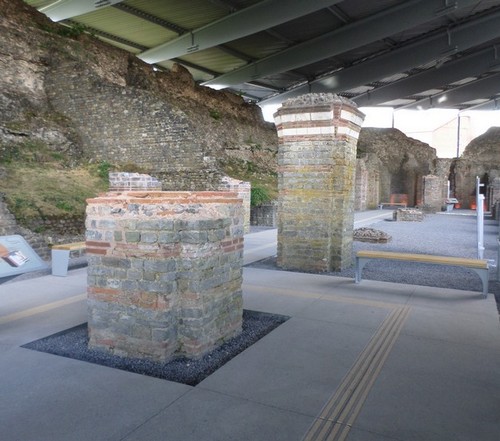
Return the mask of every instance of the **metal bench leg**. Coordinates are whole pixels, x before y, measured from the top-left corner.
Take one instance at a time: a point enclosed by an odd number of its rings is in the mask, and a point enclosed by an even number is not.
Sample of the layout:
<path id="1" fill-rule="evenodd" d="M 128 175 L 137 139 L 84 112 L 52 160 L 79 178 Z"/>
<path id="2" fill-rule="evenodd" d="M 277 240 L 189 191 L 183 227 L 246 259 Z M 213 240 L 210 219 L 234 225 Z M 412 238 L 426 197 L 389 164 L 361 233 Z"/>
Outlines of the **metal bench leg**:
<path id="1" fill-rule="evenodd" d="M 63 276 L 61 277 L 67 276 L 69 261 L 70 250 L 52 250 L 51 254 L 52 258 L 52 275 L 57 276 Z"/>
<path id="2" fill-rule="evenodd" d="M 355 283 L 360 283 L 362 278 L 362 271 L 365 265 L 370 259 L 356 257 L 355 272 Z"/>
<path id="3" fill-rule="evenodd" d="M 489 274 L 487 269 L 482 269 L 470 268 L 472 269 L 478 274 L 481 279 L 482 283 L 483 292 L 482 293 L 484 298 L 487 298 L 489 287 Z"/>

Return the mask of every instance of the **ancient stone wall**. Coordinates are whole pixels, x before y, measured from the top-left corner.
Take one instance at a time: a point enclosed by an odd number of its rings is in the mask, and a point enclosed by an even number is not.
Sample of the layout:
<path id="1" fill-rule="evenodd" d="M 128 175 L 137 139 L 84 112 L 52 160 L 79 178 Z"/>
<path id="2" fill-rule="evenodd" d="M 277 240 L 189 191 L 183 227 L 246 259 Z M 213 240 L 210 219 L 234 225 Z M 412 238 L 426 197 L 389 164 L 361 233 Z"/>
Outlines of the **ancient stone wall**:
<path id="1" fill-rule="evenodd" d="M 89 201 L 86 224 L 87 230 L 89 330 L 89 345 L 116 354 L 164 361 L 175 355 L 199 357 L 216 345 L 240 332 L 242 316 L 243 211 L 241 201 L 234 192 L 125 192 L 107 194 Z"/>
<path id="2" fill-rule="evenodd" d="M 435 149 L 424 143 L 408 137 L 396 129 L 362 128 L 358 142 L 358 158 L 365 158 L 368 170 L 371 170 L 370 184 L 369 188 L 374 188 L 378 178 L 378 202 L 390 202 L 395 199 L 394 195 L 403 195 L 409 206 L 422 204 L 422 177 L 434 173 L 437 159 Z M 369 204 L 373 209 L 373 203 Z"/>
<path id="3" fill-rule="evenodd" d="M 14 217 L 8 209 L 0 194 L 0 235 L 10 235 L 17 234 L 18 230 L 17 224 Z"/>
<path id="4" fill-rule="evenodd" d="M 476 201 L 475 188 L 477 175 L 485 186 L 480 190 L 485 193 L 488 185 L 496 178 L 500 178 L 500 127 L 492 127 L 485 133 L 479 137 L 475 138 L 465 149 L 461 157 L 455 161 L 452 167 L 452 171 L 455 197 L 461 202 L 463 208 L 469 208 L 476 205 Z"/>
<path id="5" fill-rule="evenodd" d="M 256 226 L 277 227 L 277 204 L 274 202 L 251 207 L 251 225 Z"/>
<path id="6" fill-rule="evenodd" d="M 276 162 L 277 138 L 273 125 L 265 122 L 259 107 L 245 102 L 240 96 L 224 91 L 217 91 L 196 85 L 188 71 L 177 65 L 169 72 L 160 72 L 125 51 L 110 46 L 86 34 L 73 39 L 65 37 L 60 25 L 55 24 L 20 0 L 0 0 L 0 47 L 8 49 L 1 52 L 2 72 L 0 79 L 0 125 L 24 130 L 27 135 L 49 125 L 52 133 L 61 134 L 77 146 L 80 160 L 95 162 L 104 161 L 117 165 L 131 164 L 161 179 L 165 190 L 194 190 L 217 189 L 222 173 L 221 168 L 228 159 L 240 156 L 243 162 L 249 161 L 265 170 L 274 170 Z M 51 142 L 42 136 L 42 142 Z"/>
<path id="7" fill-rule="evenodd" d="M 123 172 L 109 172 L 109 191 L 124 191 L 139 190 L 162 191 L 162 183 L 152 176 L 146 174 Z"/>

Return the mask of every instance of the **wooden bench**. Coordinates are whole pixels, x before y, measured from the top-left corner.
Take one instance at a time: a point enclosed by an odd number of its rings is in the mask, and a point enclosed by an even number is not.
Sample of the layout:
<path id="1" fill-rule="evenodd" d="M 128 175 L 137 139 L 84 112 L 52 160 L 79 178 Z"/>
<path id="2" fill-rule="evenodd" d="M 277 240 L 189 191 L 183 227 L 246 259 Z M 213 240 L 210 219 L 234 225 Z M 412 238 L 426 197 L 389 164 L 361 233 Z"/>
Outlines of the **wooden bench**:
<path id="1" fill-rule="evenodd" d="M 66 276 L 68 270 L 70 251 L 81 251 L 85 250 L 85 242 L 74 242 L 76 243 L 61 244 L 53 245 L 51 249 L 52 265 L 52 275 L 59 276 Z"/>
<path id="2" fill-rule="evenodd" d="M 476 272 L 482 280 L 483 296 L 485 299 L 488 293 L 488 261 L 481 259 L 473 259 L 457 257 L 441 256 L 422 254 L 401 253 L 397 252 L 379 251 L 363 250 L 356 253 L 355 282 L 360 284 L 362 276 L 362 271 L 366 263 L 373 259 L 384 259 L 415 262 L 439 265 L 457 266 L 467 268 Z"/>
<path id="3" fill-rule="evenodd" d="M 405 203 L 394 203 L 388 202 L 390 203 L 379 203 L 378 207 L 380 208 L 378 209 L 383 209 L 384 206 L 399 206 L 405 208 L 407 207 L 407 204 Z"/>

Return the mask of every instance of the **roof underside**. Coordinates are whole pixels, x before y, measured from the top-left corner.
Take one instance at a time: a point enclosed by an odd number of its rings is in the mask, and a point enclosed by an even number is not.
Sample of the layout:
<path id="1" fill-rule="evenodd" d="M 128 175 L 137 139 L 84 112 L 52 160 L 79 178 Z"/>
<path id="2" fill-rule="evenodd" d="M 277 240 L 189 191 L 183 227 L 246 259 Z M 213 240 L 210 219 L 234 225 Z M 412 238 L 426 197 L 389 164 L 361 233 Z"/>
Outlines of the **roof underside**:
<path id="1" fill-rule="evenodd" d="M 291 97 L 311 92 L 331 92 L 350 98 L 360 106 L 387 106 L 412 109 L 443 108 L 466 109 L 497 109 L 500 104 L 500 0 L 251 0 L 88 0 L 25 0 L 54 20 L 70 26 L 85 26 L 86 30 L 109 43 L 136 54 L 139 58 L 160 68 L 169 68 L 175 62 L 184 65 L 199 83 L 216 88 L 228 88 L 259 104 L 277 104 Z"/>

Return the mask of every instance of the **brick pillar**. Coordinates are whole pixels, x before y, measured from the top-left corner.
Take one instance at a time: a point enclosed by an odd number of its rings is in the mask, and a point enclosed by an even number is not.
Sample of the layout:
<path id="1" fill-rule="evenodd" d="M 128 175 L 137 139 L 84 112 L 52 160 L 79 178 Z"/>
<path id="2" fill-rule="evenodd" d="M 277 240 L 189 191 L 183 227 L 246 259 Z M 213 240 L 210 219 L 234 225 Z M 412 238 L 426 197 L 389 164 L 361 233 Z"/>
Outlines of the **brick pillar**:
<path id="1" fill-rule="evenodd" d="M 86 225 L 87 229 L 89 335 L 89 346 L 102 349 L 114 354 L 164 361 L 177 354 L 193 357 L 201 356 L 216 345 L 240 332 L 242 320 L 242 296 L 241 292 L 243 251 L 242 203 L 234 192 L 137 192 L 111 193 L 88 201 Z"/>
<path id="2" fill-rule="evenodd" d="M 250 224 L 251 202 L 251 186 L 250 182 L 243 181 L 224 176 L 221 180 L 218 190 L 223 191 L 228 191 L 237 193 L 238 197 L 242 199 L 244 212 L 244 232 L 245 234 L 250 232 Z"/>
<path id="3" fill-rule="evenodd" d="M 423 184 L 423 196 L 422 201 L 424 205 L 429 209 L 429 208 L 435 211 L 441 211 L 446 197 L 446 187 L 442 178 L 434 175 L 427 175 L 422 178 Z"/>
<path id="4" fill-rule="evenodd" d="M 368 172 L 365 161 L 362 159 L 358 159 L 356 162 L 355 199 L 354 209 L 357 211 L 362 211 L 366 210 L 367 206 L 368 190 Z"/>
<path id="5" fill-rule="evenodd" d="M 319 272 L 340 270 L 352 265 L 352 252 L 354 209 L 354 192 L 357 140 L 364 116 L 351 101 L 332 94 L 308 94 L 285 102 L 274 116 L 279 136 L 278 169 L 278 266 L 288 269 Z"/>

